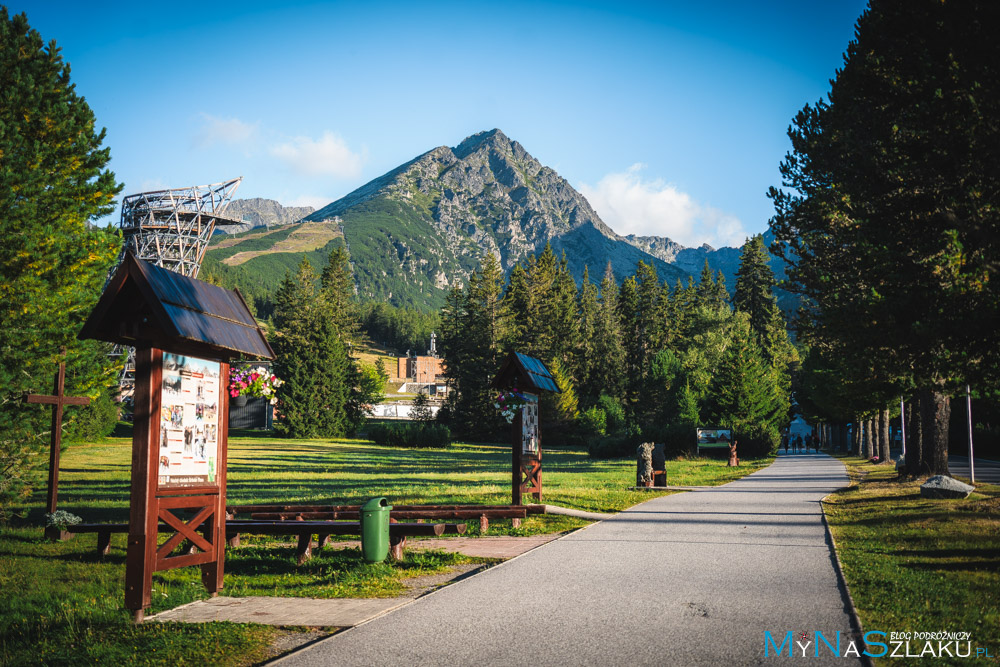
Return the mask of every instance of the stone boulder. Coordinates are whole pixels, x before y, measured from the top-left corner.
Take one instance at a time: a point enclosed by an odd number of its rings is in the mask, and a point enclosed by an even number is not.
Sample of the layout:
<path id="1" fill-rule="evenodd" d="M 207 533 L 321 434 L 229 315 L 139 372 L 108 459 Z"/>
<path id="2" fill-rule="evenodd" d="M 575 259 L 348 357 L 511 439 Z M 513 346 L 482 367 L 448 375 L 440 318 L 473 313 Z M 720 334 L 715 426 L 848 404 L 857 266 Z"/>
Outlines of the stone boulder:
<path id="1" fill-rule="evenodd" d="M 968 497 L 975 487 L 961 482 L 953 478 L 942 475 L 938 475 L 932 477 L 920 487 L 922 497 L 940 499 L 963 499 Z"/>
<path id="2" fill-rule="evenodd" d="M 895 466 L 896 471 L 901 472 L 905 471 L 905 456 L 900 456 L 897 460 Z"/>

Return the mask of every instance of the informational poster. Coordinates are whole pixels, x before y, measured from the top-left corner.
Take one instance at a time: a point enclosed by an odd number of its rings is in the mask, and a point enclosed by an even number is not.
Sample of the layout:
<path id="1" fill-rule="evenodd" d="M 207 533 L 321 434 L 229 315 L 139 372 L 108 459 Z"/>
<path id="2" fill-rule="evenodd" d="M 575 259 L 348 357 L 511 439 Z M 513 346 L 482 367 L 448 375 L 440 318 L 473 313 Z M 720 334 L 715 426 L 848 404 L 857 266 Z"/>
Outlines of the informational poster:
<path id="1" fill-rule="evenodd" d="M 702 429 L 697 429 L 697 443 L 699 448 L 716 447 L 728 447 L 732 442 L 732 430 L 719 428 L 704 428 Z"/>
<path id="2" fill-rule="evenodd" d="M 220 363 L 168 353 L 163 353 L 158 486 L 166 487 L 212 484 L 216 482 L 220 393 Z"/>
<path id="3" fill-rule="evenodd" d="M 537 455 L 539 450 L 539 411 L 538 396 L 526 393 L 524 395 L 527 402 L 522 407 L 522 454 Z"/>

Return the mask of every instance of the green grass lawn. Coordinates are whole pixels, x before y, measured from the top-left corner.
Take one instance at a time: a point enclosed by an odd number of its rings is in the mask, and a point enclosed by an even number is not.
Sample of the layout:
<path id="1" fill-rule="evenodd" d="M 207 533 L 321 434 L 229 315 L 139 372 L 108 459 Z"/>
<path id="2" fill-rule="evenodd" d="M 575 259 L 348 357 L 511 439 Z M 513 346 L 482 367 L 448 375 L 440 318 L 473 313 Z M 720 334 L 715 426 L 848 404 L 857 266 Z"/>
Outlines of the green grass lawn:
<path id="1" fill-rule="evenodd" d="M 905 664 L 971 664 L 996 665 L 1000 644 L 1000 486 L 983 484 L 966 500 L 936 500 L 921 498 L 919 486 L 924 480 L 899 482 L 892 466 L 871 465 L 862 459 L 846 457 L 853 485 L 828 497 L 824 503 L 846 579 L 865 631 L 904 632 L 970 632 L 974 646 L 988 647 L 993 659 L 907 660 Z M 911 642 L 912 652 L 920 652 L 925 642 Z M 878 664 L 902 664 L 898 659 L 884 658 Z M 874 654 L 883 650 L 879 647 L 872 647 Z"/>
<path id="2" fill-rule="evenodd" d="M 81 535 L 67 542 L 49 543 L 42 538 L 44 482 L 40 482 L 31 502 L 22 509 L 23 518 L 0 530 L 0 665 L 105 663 L 136 664 L 252 664 L 263 659 L 279 631 L 266 625 L 220 623 L 198 625 L 146 623 L 135 627 L 123 607 L 125 535 L 114 535 L 110 554 L 102 559 L 95 554 L 95 535 Z M 287 440 L 270 437 L 235 437 L 230 439 L 228 503 L 303 503 L 356 504 L 375 496 L 385 496 L 394 504 L 510 503 L 510 447 L 484 444 L 459 444 L 443 450 L 393 450 L 361 440 Z M 399 595 L 408 577 L 444 571 L 456 564 L 487 561 L 447 553 L 409 550 L 401 563 L 365 564 L 358 549 L 317 550 L 307 564 L 296 565 L 293 545 L 276 538 L 245 536 L 240 547 L 226 550 L 225 596 L 381 597 Z M 127 521 L 131 440 L 112 437 L 99 443 L 71 445 L 61 456 L 59 507 L 93 522 Z M 628 460 L 592 460 L 582 451 L 552 450 L 543 453 L 544 503 L 608 513 L 626 508 L 665 492 L 633 492 L 635 462 Z M 152 614 L 207 596 L 196 566 L 154 573 Z M 725 468 L 725 461 L 694 459 L 667 462 L 668 482 L 673 485 L 720 484 L 754 471 L 770 461 L 746 461 L 740 469 Z M 532 516 L 515 530 L 508 521 L 491 522 L 489 534 L 535 534 L 568 531 L 588 523 L 570 516 Z M 466 535 L 478 535 L 478 522 L 472 521 Z"/>

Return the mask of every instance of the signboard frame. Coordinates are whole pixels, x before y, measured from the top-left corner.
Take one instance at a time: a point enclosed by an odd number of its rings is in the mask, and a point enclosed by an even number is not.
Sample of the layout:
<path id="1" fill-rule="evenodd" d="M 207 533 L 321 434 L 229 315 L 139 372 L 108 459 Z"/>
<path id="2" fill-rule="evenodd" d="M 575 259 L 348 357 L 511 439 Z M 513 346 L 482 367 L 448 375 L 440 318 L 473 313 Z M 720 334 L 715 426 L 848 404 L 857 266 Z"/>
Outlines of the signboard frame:
<path id="1" fill-rule="evenodd" d="M 225 534 L 226 477 L 228 440 L 228 395 L 229 363 L 220 359 L 196 359 L 218 364 L 217 439 L 217 463 L 213 480 L 196 483 L 161 484 L 159 475 L 163 400 L 164 354 L 173 354 L 156 347 L 146 346 L 136 348 L 136 374 L 129 532 L 126 557 L 125 606 L 133 611 L 136 622 L 142 621 L 145 608 L 151 604 L 152 574 L 157 571 L 200 564 L 202 571 L 202 583 L 213 597 L 223 587 Z M 185 540 L 192 548 L 178 549 Z"/>
<path id="2" fill-rule="evenodd" d="M 533 495 L 540 504 L 542 500 L 542 474 L 541 465 L 542 453 L 539 420 L 539 395 L 526 392 L 521 392 L 527 402 L 517 411 L 513 432 L 514 438 L 512 449 L 512 505 L 522 505 L 523 495 Z"/>
<path id="3" fill-rule="evenodd" d="M 696 433 L 697 453 L 700 454 L 701 449 L 714 449 L 729 448 L 733 441 L 733 429 L 724 427 L 705 427 L 696 429 Z"/>

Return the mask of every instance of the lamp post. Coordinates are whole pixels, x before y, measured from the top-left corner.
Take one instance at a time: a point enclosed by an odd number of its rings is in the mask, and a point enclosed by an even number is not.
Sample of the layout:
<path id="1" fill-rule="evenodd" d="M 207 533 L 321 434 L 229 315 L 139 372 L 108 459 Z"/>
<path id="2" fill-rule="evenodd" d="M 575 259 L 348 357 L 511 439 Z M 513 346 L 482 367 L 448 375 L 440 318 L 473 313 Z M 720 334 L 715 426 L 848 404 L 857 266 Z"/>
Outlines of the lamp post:
<path id="1" fill-rule="evenodd" d="M 967 409 L 968 431 L 968 451 L 971 483 L 975 485 L 974 464 L 973 437 L 971 411 L 971 390 L 969 385 L 967 383 Z"/>
<path id="2" fill-rule="evenodd" d="M 906 450 L 906 442 L 905 419 L 905 405 L 903 397 L 901 395 L 900 399 L 901 415 L 901 432 L 902 454 L 905 458 Z"/>

